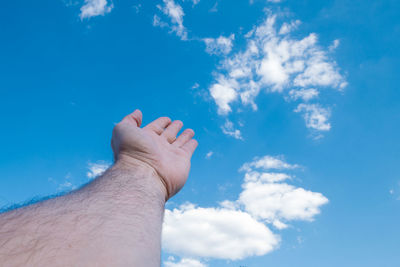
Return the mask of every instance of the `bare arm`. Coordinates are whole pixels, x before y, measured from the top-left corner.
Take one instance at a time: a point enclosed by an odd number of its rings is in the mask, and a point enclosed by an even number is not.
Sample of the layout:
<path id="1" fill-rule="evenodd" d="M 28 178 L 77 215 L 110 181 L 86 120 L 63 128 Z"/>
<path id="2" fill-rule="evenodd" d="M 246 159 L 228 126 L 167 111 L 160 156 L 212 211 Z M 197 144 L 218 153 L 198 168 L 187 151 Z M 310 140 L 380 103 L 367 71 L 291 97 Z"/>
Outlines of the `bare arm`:
<path id="1" fill-rule="evenodd" d="M 193 138 L 193 130 L 186 130 L 175 140 L 175 136 L 182 126 L 181 121 L 170 123 L 169 118 L 160 118 L 141 129 L 141 111 L 136 111 L 126 117 L 114 129 L 112 142 L 116 163 L 100 177 L 84 187 L 67 195 L 42 202 L 0 215 L 0 262 L 6 266 L 114 266 L 160 266 L 161 228 L 165 201 L 180 190 L 187 178 L 190 167 L 190 158 L 198 143 Z"/>

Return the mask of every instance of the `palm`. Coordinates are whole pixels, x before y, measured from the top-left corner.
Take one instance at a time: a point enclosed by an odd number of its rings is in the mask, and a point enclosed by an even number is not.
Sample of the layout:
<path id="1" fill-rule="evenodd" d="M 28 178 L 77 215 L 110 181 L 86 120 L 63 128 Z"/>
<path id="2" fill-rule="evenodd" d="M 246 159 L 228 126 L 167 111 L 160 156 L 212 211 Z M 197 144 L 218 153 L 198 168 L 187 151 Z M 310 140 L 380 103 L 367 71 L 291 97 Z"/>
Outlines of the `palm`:
<path id="1" fill-rule="evenodd" d="M 192 138 L 194 134 L 193 130 L 187 128 L 177 139 L 176 136 L 183 124 L 179 121 L 175 121 L 171 123 L 169 118 L 162 117 L 154 121 L 143 128 L 139 128 L 141 121 L 141 113 L 136 111 L 126 117 L 115 127 L 112 142 L 114 153 L 117 159 L 121 155 L 125 155 L 137 161 L 150 166 L 157 172 L 165 186 L 170 197 L 180 190 L 186 181 L 190 170 L 190 159 L 198 143 Z"/>

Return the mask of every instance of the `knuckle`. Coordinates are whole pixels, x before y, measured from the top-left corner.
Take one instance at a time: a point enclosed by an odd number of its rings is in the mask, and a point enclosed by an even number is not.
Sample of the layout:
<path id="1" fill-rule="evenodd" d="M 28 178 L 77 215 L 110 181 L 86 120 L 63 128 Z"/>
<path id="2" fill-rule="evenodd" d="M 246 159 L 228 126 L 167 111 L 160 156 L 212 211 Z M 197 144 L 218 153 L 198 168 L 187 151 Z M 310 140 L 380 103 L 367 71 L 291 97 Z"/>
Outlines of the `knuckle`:
<path id="1" fill-rule="evenodd" d="M 170 136 L 168 138 L 167 136 L 167 141 L 170 143 L 174 142 L 176 139 L 176 137 Z"/>
<path id="2" fill-rule="evenodd" d="M 161 120 L 166 122 L 170 122 L 171 120 L 169 117 L 165 116 L 160 118 Z"/>
<path id="3" fill-rule="evenodd" d="M 164 129 L 161 127 L 157 125 L 156 124 L 153 128 L 153 132 L 154 131 L 158 133 L 162 133 Z"/>
<path id="4" fill-rule="evenodd" d="M 190 135 L 194 135 L 194 130 L 190 129 L 186 129 L 185 132 L 186 134 Z"/>
<path id="5" fill-rule="evenodd" d="M 173 123 L 177 126 L 182 127 L 183 126 L 183 122 L 180 120 L 175 120 Z"/>

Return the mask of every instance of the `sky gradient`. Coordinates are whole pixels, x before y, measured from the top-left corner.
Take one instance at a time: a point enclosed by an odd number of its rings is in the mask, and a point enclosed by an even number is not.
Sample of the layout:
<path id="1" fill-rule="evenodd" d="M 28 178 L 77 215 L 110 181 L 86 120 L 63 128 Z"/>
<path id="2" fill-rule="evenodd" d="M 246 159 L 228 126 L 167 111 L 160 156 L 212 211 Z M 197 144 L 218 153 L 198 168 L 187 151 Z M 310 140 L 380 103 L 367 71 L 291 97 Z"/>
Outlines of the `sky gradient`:
<path id="1" fill-rule="evenodd" d="M 163 233 L 163 267 L 243 266 L 398 266 L 400 230 L 400 92 L 399 88 L 400 2 L 395 0 L 376 1 L 318 0 L 233 1 L 221 0 L 161 0 L 157 1 L 63 0 L 37 2 L 17 0 L 3 3 L 0 12 L 0 110 L 1 114 L 0 205 L 4 207 L 31 199 L 74 189 L 96 177 L 113 162 L 110 144 L 112 128 L 123 116 L 138 108 L 143 112 L 144 125 L 161 115 L 181 120 L 195 131 L 199 146 L 193 157 L 190 177 L 182 191 L 167 203 Z"/>

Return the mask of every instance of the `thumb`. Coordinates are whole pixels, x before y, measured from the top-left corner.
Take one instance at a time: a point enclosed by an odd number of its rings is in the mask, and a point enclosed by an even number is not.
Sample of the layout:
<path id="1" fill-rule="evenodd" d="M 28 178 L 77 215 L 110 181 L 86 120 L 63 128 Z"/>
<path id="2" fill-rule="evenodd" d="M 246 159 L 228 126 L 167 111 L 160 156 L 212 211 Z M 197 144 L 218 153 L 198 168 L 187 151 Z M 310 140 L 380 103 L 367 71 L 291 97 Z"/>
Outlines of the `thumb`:
<path id="1" fill-rule="evenodd" d="M 136 123 L 137 127 L 140 127 L 142 123 L 142 112 L 138 109 L 137 108 L 134 112 L 126 116 L 122 121 L 127 121 L 132 123 Z"/>

